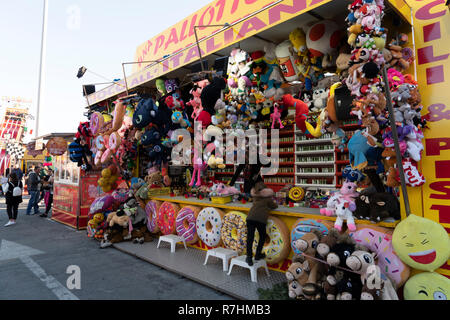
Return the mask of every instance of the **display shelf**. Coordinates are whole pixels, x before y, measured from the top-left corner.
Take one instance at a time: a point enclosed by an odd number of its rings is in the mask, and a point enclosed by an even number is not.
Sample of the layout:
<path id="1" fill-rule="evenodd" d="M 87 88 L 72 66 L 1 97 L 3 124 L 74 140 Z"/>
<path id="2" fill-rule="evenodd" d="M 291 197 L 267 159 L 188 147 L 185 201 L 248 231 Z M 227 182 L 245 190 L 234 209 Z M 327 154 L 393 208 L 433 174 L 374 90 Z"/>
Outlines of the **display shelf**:
<path id="1" fill-rule="evenodd" d="M 337 160 L 336 163 L 338 165 L 348 164 L 351 162 L 348 160 Z"/>
<path id="2" fill-rule="evenodd" d="M 186 205 L 193 205 L 205 207 L 213 207 L 235 211 L 248 212 L 253 204 L 251 203 L 232 202 L 225 204 L 221 204 L 213 203 L 206 199 L 189 198 L 187 199 L 183 197 L 159 196 L 157 197 L 152 197 L 152 200 L 165 201 L 183 204 Z M 320 214 L 320 208 L 296 207 L 290 207 L 283 206 L 271 211 L 269 214 L 283 216 L 289 216 L 301 218 L 321 219 L 322 220 L 335 221 L 337 217 L 329 217 Z M 401 221 L 373 223 L 367 220 L 355 220 L 355 223 L 393 228 Z M 333 184 L 330 188 L 334 188 Z"/>
<path id="3" fill-rule="evenodd" d="M 295 154 L 298 155 L 303 155 L 320 154 L 330 154 L 335 152 L 335 150 L 333 149 L 325 149 L 323 150 L 304 151 L 295 151 Z"/>
<path id="4" fill-rule="evenodd" d="M 332 184 L 327 185 L 325 184 L 306 184 L 296 183 L 295 185 L 303 188 L 307 187 L 316 188 L 336 188 L 336 185 Z"/>
<path id="5" fill-rule="evenodd" d="M 333 141 L 330 139 L 315 139 L 313 140 L 307 140 L 295 141 L 295 144 L 310 144 L 325 143 L 329 143 Z"/>
<path id="6" fill-rule="evenodd" d="M 333 165 L 336 163 L 333 161 L 327 161 L 323 162 L 295 162 L 295 165 L 302 166 L 322 166 Z"/>
<path id="7" fill-rule="evenodd" d="M 290 173 L 278 173 L 271 175 L 261 175 L 264 177 L 277 176 L 288 177 L 292 177 L 294 176 L 294 172 Z"/>
<path id="8" fill-rule="evenodd" d="M 294 152 L 278 152 L 279 157 L 286 156 L 293 156 L 294 154 Z M 268 151 L 267 156 L 269 156 L 270 158 L 271 153 L 269 152 Z"/>
<path id="9" fill-rule="evenodd" d="M 278 145 L 281 146 L 293 146 L 294 142 L 295 141 L 282 141 L 284 142 L 279 142 Z M 273 143 L 269 142 L 266 144 L 269 148 L 272 145 L 272 144 Z"/>
<path id="10" fill-rule="evenodd" d="M 297 171 L 296 176 L 314 177 L 316 176 L 319 177 L 330 177 L 335 176 L 335 172 L 326 173 L 320 172 L 316 173 L 298 172 Z"/>

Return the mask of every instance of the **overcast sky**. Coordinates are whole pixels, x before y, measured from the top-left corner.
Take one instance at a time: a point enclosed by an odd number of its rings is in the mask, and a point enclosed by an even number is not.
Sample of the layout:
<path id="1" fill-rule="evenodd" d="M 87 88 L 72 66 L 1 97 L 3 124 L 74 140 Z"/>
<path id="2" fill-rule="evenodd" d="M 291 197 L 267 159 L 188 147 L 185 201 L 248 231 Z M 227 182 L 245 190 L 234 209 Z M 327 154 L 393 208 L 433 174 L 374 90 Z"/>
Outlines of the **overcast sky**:
<path id="1" fill-rule="evenodd" d="M 111 80 L 123 77 L 121 62 L 133 61 L 136 47 L 211 2 L 211 0 L 167 0 L 163 1 L 149 0 L 48 0 L 48 25 L 44 88 L 40 110 L 39 135 L 55 132 L 75 132 L 80 121 L 86 120 L 83 114 L 86 101 L 82 94 L 82 84 L 105 82 L 105 78 Z M 43 7 L 44 0 L 0 0 L 0 96 L 20 96 L 33 100 L 32 115 L 36 113 Z M 85 66 L 102 77 L 87 72 L 82 79 L 75 78 L 79 66 Z M 28 127 L 34 129 L 35 123 L 29 122 Z M 126 73 L 131 74 L 131 65 Z M 98 90 L 106 86 L 96 86 Z"/>

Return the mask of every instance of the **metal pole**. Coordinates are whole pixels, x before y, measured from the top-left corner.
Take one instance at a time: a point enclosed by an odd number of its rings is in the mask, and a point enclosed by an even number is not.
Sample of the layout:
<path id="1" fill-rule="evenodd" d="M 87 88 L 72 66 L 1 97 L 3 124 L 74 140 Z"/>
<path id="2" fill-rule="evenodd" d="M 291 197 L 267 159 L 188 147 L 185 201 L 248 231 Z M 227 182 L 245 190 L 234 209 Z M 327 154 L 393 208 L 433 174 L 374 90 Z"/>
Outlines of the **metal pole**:
<path id="1" fill-rule="evenodd" d="M 405 206 L 406 215 L 409 216 L 411 212 L 410 209 L 409 201 L 405 179 L 405 177 L 402 162 L 402 157 L 399 145 L 399 141 L 395 118 L 394 111 L 392 104 L 391 96 L 390 92 L 388 79 L 387 75 L 386 66 L 383 66 L 382 74 L 383 78 L 388 109 L 391 128 L 393 135 L 396 158 L 397 167 L 399 171 L 400 182 Z"/>
<path id="2" fill-rule="evenodd" d="M 84 93 L 85 96 L 87 101 L 88 107 L 89 108 L 90 108 L 90 104 L 88 98 L 86 90 L 84 85 L 82 85 Z"/>
<path id="3" fill-rule="evenodd" d="M 128 97 L 129 94 L 127 82 L 125 71 L 124 65 L 126 64 L 124 63 L 122 63 L 122 67 L 123 71 L 124 79 L 126 87 L 126 93 Z"/>
<path id="4" fill-rule="evenodd" d="M 201 54 L 201 50 L 200 47 L 197 33 L 196 28 L 197 30 L 197 26 L 194 26 L 194 30 L 196 42 L 198 50 L 200 61 L 201 67 L 201 69 L 204 73 L 205 69 L 204 71 L 203 59 Z"/>
<path id="5" fill-rule="evenodd" d="M 45 51 L 46 47 L 47 29 L 48 2 L 48 0 L 44 0 L 43 17 L 42 29 L 41 46 L 41 54 L 40 58 L 39 77 L 38 88 L 37 107 L 36 114 L 35 135 L 35 139 L 38 135 L 39 125 L 39 118 L 41 98 L 42 82 L 43 82 L 44 74 Z"/>

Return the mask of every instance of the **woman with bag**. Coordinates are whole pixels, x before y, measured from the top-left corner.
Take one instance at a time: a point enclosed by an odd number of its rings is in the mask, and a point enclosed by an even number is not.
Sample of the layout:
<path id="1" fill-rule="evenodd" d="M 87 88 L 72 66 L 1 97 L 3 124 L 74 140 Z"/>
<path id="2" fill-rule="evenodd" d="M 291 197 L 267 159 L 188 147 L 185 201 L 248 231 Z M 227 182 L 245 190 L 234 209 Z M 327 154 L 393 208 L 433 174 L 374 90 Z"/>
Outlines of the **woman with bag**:
<path id="1" fill-rule="evenodd" d="M 9 226 L 15 224 L 17 219 L 18 209 L 19 204 L 22 203 L 22 194 L 23 184 L 18 178 L 15 172 L 12 172 L 9 177 L 8 186 L 7 190 L 5 194 L 7 208 L 7 212 L 9 217 L 9 222 L 5 226 Z"/>

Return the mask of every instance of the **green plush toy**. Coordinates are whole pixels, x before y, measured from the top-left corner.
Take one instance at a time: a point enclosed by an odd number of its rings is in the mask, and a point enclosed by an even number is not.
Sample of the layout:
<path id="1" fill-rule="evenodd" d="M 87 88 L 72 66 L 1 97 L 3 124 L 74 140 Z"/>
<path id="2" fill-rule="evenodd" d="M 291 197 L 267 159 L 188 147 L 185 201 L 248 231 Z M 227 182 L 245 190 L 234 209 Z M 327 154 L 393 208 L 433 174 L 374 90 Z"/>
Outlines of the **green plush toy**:
<path id="1" fill-rule="evenodd" d="M 444 264 L 450 257 L 450 239 L 445 229 L 438 223 L 428 219 L 411 214 L 397 225 L 393 233 L 392 242 L 395 251 L 399 258 L 406 264 L 415 269 L 432 272 Z"/>
<path id="2" fill-rule="evenodd" d="M 165 85 L 165 81 L 164 80 L 159 78 L 160 79 L 157 79 L 155 83 L 156 87 L 160 94 L 164 96 L 165 94 L 166 96 L 167 92 Z"/>
<path id="3" fill-rule="evenodd" d="M 450 297 L 450 279 L 446 278 L 446 277 L 434 272 L 423 272 L 412 277 L 407 281 L 404 287 L 404 296 L 405 300 L 448 300 Z"/>

